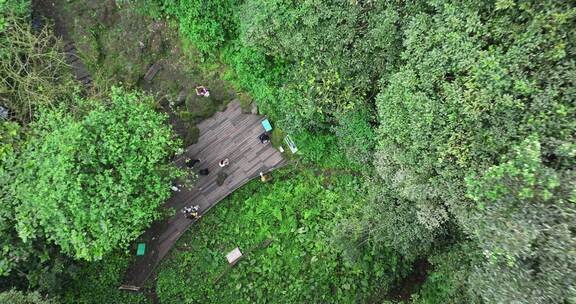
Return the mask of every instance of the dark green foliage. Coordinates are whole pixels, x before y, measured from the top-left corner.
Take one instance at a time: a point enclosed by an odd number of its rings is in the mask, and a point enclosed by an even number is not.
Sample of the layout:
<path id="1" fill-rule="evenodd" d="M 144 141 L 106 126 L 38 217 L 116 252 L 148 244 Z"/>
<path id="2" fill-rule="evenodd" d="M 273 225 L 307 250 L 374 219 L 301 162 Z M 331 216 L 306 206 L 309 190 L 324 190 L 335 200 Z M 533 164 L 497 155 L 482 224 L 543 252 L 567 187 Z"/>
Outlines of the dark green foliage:
<path id="1" fill-rule="evenodd" d="M 166 158 L 174 153 L 177 142 L 172 141 L 172 131 L 163 125 L 165 117 L 151 110 L 150 100 L 141 95 L 114 89 L 106 105 L 92 103 L 94 108 L 79 120 L 60 110 L 44 112 L 33 126 L 36 131 L 17 162 L 15 178 L 10 187 L 11 193 L 15 199 L 18 236 L 25 242 L 33 242 L 40 234 L 60 246 L 62 251 L 78 259 L 97 260 L 115 248 L 122 247 L 135 238 L 158 216 L 157 207 L 170 195 L 169 184 L 177 172 L 165 163 Z"/>
<path id="2" fill-rule="evenodd" d="M 537 137 L 530 137 L 512 151 L 511 156 L 500 164 L 489 169 L 480 177 L 473 176 L 468 179 L 468 195 L 477 205 L 477 210 L 466 224 L 472 235 L 476 236 L 488 262 L 483 268 L 478 270 L 472 279 L 474 288 L 482 295 L 487 302 L 519 300 L 524 303 L 564 303 L 576 297 L 576 292 L 573 288 L 576 284 L 576 276 L 573 271 L 576 267 L 576 240 L 573 235 L 576 230 L 576 179 L 573 168 L 547 167 L 543 162 L 541 145 Z M 574 145 L 570 158 L 574 160 Z"/>
<path id="3" fill-rule="evenodd" d="M 98 304 L 105 303 L 138 304 L 149 303 L 144 294 L 140 293 L 134 293 L 118 290 L 118 288 L 122 283 L 122 277 L 128 266 L 132 261 L 125 254 L 118 252 L 114 252 L 104 257 L 102 261 L 82 264 L 81 270 L 75 275 L 76 279 L 73 283 L 67 286 L 62 296 L 62 303 L 79 304 Z"/>
<path id="4" fill-rule="evenodd" d="M 552 167 L 543 171 L 542 184 L 555 176 L 559 187 L 571 187 L 570 179 L 561 180 L 560 166 L 573 166 L 573 161 L 565 156 L 573 143 L 575 112 L 572 97 L 574 90 L 574 11 L 568 9 L 568 2 L 554 1 L 533 1 L 507 7 L 501 2 L 496 6 L 490 2 L 462 1 L 446 3 L 438 1 L 431 4 L 435 10 L 414 15 L 406 26 L 403 57 L 405 63 L 398 71 L 382 81 L 382 90 L 376 99 L 380 125 L 375 167 L 387 184 L 391 185 L 398 196 L 413 201 L 419 210 L 419 221 L 432 229 L 440 229 L 454 217 L 460 227 L 478 241 L 482 249 L 490 248 L 486 268 L 478 272 L 478 278 L 470 286 L 488 301 L 557 302 L 567 298 L 566 292 L 551 286 L 558 285 L 573 286 L 574 280 L 561 271 L 553 270 L 574 267 L 565 263 L 545 265 L 550 253 L 535 248 L 535 242 L 554 249 L 553 259 L 559 261 L 571 260 L 570 253 L 554 244 L 566 243 L 568 232 L 554 229 L 555 234 L 538 241 L 536 213 L 546 227 L 557 227 L 550 223 L 569 222 L 572 212 L 563 198 L 546 207 L 530 204 L 517 214 L 506 205 L 497 204 L 491 207 L 491 214 L 473 212 L 473 206 L 466 197 L 465 177 L 471 172 L 481 172 L 499 162 L 501 154 L 516 153 L 509 148 L 534 133 L 540 137 L 543 161 Z M 477 195 L 493 195 L 503 191 L 508 194 L 507 202 L 527 200 L 521 175 L 517 175 L 509 183 L 494 178 L 494 183 L 469 184 Z M 541 271 L 538 278 L 528 279 L 526 267 L 530 263 L 548 267 L 549 271 Z M 507 269 L 497 268 L 508 262 L 506 257 L 521 264 Z M 516 250 L 531 247 L 530 251 L 517 256 L 510 252 L 510 246 Z M 544 188 L 539 195 L 550 196 L 551 190 Z M 489 261 L 492 254 L 501 255 L 499 261 Z M 493 174 L 507 170 L 505 166 L 496 171 L 488 170 Z M 482 196 L 478 203 L 487 205 Z"/>
<path id="5" fill-rule="evenodd" d="M 20 291 L 15 290 L 11 290 L 0 293 L 0 303 L 13 304 L 58 304 L 59 301 L 46 298 L 35 292 L 29 293 L 24 293 Z"/>
<path id="6" fill-rule="evenodd" d="M 470 292 L 469 278 L 474 266 L 479 262 L 480 258 L 478 251 L 471 242 L 463 242 L 457 245 L 446 247 L 443 252 L 431 256 L 429 260 L 433 267 L 433 271 L 428 276 L 419 293 L 413 296 L 412 301 L 417 304 L 456 304 L 465 303 L 470 304 L 477 303 L 481 303 L 480 298 Z"/>
<path id="7" fill-rule="evenodd" d="M 227 0 L 223 1 L 207 0 L 159 0 L 161 6 L 165 13 L 176 16 L 179 22 L 181 34 L 192 42 L 196 48 L 204 52 L 214 51 L 226 41 L 232 39 L 236 34 L 237 23 L 235 10 L 242 0 Z"/>

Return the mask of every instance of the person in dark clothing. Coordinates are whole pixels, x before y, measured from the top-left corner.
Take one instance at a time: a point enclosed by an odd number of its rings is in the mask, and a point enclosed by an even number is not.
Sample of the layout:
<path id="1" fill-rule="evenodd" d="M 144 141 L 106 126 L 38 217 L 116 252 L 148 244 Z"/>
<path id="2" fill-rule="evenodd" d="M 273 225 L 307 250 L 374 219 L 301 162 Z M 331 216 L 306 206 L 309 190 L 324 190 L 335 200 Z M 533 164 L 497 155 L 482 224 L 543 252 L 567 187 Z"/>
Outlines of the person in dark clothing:
<path id="1" fill-rule="evenodd" d="M 200 162 L 200 160 L 198 159 L 193 159 L 187 158 L 185 161 L 186 166 L 190 169 L 192 169 L 196 164 Z"/>
<path id="2" fill-rule="evenodd" d="M 262 144 L 270 142 L 270 138 L 269 135 L 265 132 L 266 133 L 262 133 L 258 138 Z"/>
<path id="3" fill-rule="evenodd" d="M 209 172 L 208 168 L 204 168 L 204 169 L 199 170 L 199 175 L 201 175 L 205 176 L 209 174 Z"/>

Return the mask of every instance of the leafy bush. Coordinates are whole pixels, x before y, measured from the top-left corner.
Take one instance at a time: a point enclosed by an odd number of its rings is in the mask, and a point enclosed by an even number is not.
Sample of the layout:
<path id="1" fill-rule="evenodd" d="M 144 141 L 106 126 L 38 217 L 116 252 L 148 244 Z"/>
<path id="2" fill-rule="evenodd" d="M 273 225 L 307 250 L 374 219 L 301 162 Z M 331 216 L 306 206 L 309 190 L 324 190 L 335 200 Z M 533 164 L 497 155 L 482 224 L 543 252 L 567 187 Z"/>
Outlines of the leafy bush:
<path id="1" fill-rule="evenodd" d="M 71 115 L 61 110 L 46 111 L 41 114 L 39 120 L 32 125 L 35 129 L 34 135 L 18 160 L 16 168 L 17 175 L 11 186 L 11 193 L 17 201 L 16 214 L 18 236 L 28 243 L 41 235 L 61 247 L 62 251 L 78 259 L 98 260 L 113 249 L 124 246 L 139 235 L 158 215 L 157 208 L 170 194 L 169 185 L 177 171 L 165 164 L 166 159 L 173 154 L 178 143 L 172 140 L 173 133 L 164 123 L 165 117 L 151 110 L 151 100 L 139 94 L 125 92 L 115 87 L 107 101 L 107 105 L 86 101 L 94 108 L 78 120 Z"/>
<path id="2" fill-rule="evenodd" d="M 215 51 L 218 47 L 222 46 L 225 41 L 232 39 L 236 36 L 237 23 L 235 10 L 241 1 L 237 0 L 213 1 L 215 0 L 195 0 L 191 1 L 179 0 L 159 0 L 165 13 L 171 15 L 176 16 L 180 26 L 180 31 L 182 35 L 193 42 L 195 47 L 201 51 L 206 53 Z"/>
<path id="3" fill-rule="evenodd" d="M 574 234 L 576 230 L 576 176 L 572 171 L 573 167 L 553 169 L 546 166 L 543 162 L 541 145 L 537 137 L 532 136 L 513 149 L 512 154 L 500 164 L 489 169 L 481 176 L 472 176 L 467 180 L 469 197 L 477 204 L 477 209 L 466 226 L 478 240 L 488 262 L 472 276 L 474 289 L 488 302 L 503 300 L 507 302 L 519 300 L 524 303 L 559 303 L 568 302 L 576 296 L 576 276 L 572 270 L 576 267 L 576 254 L 573 249 L 576 245 Z M 572 144 L 572 160 L 576 150 Z"/>
<path id="4" fill-rule="evenodd" d="M 473 267 L 477 264 L 480 259 L 477 248 L 475 248 L 473 242 L 463 242 L 463 243 L 445 248 L 443 252 L 435 254 L 429 258 L 430 263 L 434 266 L 434 269 L 428 276 L 420 291 L 412 299 L 413 303 L 418 304 L 437 304 L 482 303 L 479 297 L 471 292 L 469 277 L 473 271 Z"/>
<path id="5" fill-rule="evenodd" d="M 84 263 L 76 275 L 76 279 L 73 283 L 68 285 L 62 296 L 62 303 L 79 304 L 121 303 L 122 304 L 137 304 L 150 303 L 142 293 L 134 293 L 118 290 L 118 288 L 122 283 L 122 277 L 131 261 L 126 255 L 120 252 L 114 252 L 107 255 L 100 261 L 89 263 Z"/>

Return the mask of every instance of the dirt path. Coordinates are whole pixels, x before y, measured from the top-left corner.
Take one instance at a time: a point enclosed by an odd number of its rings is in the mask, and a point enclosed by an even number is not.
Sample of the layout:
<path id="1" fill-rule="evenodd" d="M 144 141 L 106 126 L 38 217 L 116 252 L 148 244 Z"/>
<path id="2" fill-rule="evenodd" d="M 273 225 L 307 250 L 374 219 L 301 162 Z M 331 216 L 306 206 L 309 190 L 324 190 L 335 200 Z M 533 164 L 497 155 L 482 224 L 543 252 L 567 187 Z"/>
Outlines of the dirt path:
<path id="1" fill-rule="evenodd" d="M 92 79 L 88 70 L 82 61 L 81 61 L 74 43 L 71 38 L 65 25 L 65 21 L 60 18 L 59 5 L 56 1 L 46 0 L 34 0 L 32 3 L 33 18 L 35 19 L 39 18 L 45 22 L 51 22 L 54 26 L 55 35 L 63 39 L 64 43 L 64 51 L 67 63 L 70 65 L 76 79 L 81 82 L 86 90 L 90 90 L 92 87 Z"/>

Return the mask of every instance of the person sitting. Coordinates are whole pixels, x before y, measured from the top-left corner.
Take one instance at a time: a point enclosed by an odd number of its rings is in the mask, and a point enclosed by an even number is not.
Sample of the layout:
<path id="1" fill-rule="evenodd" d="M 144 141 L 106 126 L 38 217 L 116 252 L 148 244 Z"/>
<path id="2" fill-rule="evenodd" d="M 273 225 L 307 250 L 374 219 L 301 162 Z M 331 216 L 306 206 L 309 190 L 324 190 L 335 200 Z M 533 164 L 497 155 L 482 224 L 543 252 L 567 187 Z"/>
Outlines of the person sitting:
<path id="1" fill-rule="evenodd" d="M 200 160 L 198 159 L 193 159 L 187 158 L 185 161 L 186 166 L 190 169 L 192 169 L 196 164 L 200 162 Z"/>
<path id="2" fill-rule="evenodd" d="M 270 142 L 270 136 L 265 132 L 260 135 L 259 135 L 258 139 L 260 140 L 261 144 L 267 143 Z"/>
<path id="3" fill-rule="evenodd" d="M 229 165 L 229 159 L 227 158 L 225 159 L 224 159 L 219 162 L 219 166 L 223 168 L 224 167 L 225 167 Z"/>
<path id="4" fill-rule="evenodd" d="M 193 219 L 198 217 L 199 213 L 199 205 L 194 205 L 196 206 L 188 206 L 184 207 L 182 211 L 185 215 L 186 218 Z"/>
<path id="5" fill-rule="evenodd" d="M 199 86 L 195 88 L 197 96 L 209 97 L 210 95 L 209 91 L 206 87 L 202 86 Z"/>

